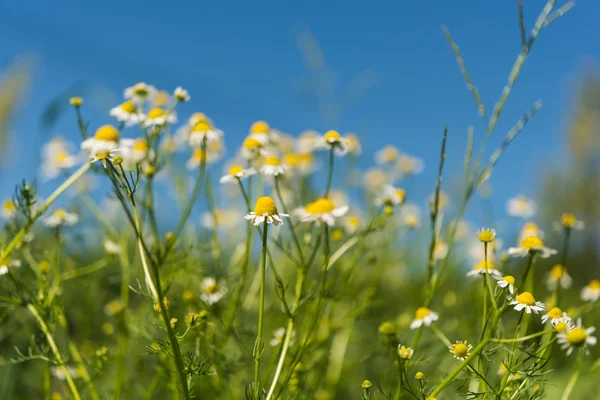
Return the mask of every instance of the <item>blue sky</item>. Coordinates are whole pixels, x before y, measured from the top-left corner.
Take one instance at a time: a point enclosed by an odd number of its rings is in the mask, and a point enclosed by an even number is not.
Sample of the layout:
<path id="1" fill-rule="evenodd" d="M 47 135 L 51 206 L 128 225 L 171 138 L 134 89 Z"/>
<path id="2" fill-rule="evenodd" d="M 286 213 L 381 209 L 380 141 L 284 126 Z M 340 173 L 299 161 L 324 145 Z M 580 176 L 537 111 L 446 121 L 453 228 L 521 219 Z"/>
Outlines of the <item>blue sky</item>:
<path id="1" fill-rule="evenodd" d="M 105 1 L 101 2 L 5 0 L 0 3 L 0 67 L 4 67 L 22 53 L 36 56 L 32 85 L 12 127 L 16 135 L 11 145 L 12 162 L 9 170 L 0 171 L 0 197 L 9 196 L 17 179 L 35 177 L 40 146 L 46 138 L 39 128 L 39 118 L 48 102 L 75 82 L 86 81 L 106 89 L 105 101 L 90 105 L 86 111 L 96 126 L 110 121 L 106 110 L 120 99 L 123 88 L 141 80 L 170 91 L 179 84 L 191 90 L 192 102 L 181 109 L 182 117 L 194 111 L 204 111 L 225 131 L 229 150 L 235 149 L 253 121 L 263 118 L 280 130 L 296 134 L 305 129 L 355 131 L 362 137 L 366 165 L 372 163 L 371 153 L 389 142 L 425 160 L 426 170 L 419 179 L 419 198 L 424 198 L 433 188 L 442 128 L 448 123 L 448 172 L 458 172 L 465 146 L 467 125 L 474 124 L 477 138 L 484 132 L 473 101 L 440 28 L 445 23 L 460 47 L 470 73 L 489 112 L 501 91 L 520 46 L 516 1 L 455 0 L 451 1 L 345 2 L 169 2 Z M 600 57 L 600 43 L 596 38 L 600 3 L 582 0 L 570 13 L 542 32 L 506 107 L 492 144 L 497 146 L 506 132 L 537 99 L 542 99 L 545 105 L 509 150 L 493 176 L 496 207 L 502 207 L 505 199 L 522 192 L 533 195 L 537 175 L 546 163 L 561 152 L 573 85 L 582 68 Z M 355 77 L 361 76 L 374 85 L 356 102 L 344 105 L 338 121 L 325 122 L 309 97 L 298 90 L 311 77 L 298 45 L 298 33 L 309 31 L 317 40 L 335 80 L 334 97 L 340 100 Z M 61 117 L 49 135 L 62 134 L 75 141 L 79 140 L 72 112 Z M 545 1 L 525 1 L 526 22 L 529 31 Z"/>

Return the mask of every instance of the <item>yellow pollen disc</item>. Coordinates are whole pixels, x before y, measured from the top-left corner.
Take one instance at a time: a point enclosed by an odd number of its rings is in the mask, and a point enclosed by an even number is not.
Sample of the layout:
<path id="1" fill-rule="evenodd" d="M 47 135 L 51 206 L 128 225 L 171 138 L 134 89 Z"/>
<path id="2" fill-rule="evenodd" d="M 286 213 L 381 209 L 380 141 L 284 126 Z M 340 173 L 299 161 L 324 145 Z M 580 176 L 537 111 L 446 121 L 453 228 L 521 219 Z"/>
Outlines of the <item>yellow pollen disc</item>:
<path id="1" fill-rule="evenodd" d="M 568 328 L 568 326 L 567 322 L 561 321 L 555 325 L 555 328 L 557 332 L 562 333 L 566 332 Z"/>
<path id="2" fill-rule="evenodd" d="M 205 292 L 209 294 L 215 294 L 219 291 L 219 287 L 217 283 L 215 282 L 210 284 L 205 287 Z"/>
<path id="3" fill-rule="evenodd" d="M 590 290 L 600 290 L 600 281 L 595 279 L 591 281 L 588 286 Z"/>
<path id="4" fill-rule="evenodd" d="M 265 163 L 266 165 L 275 166 L 280 166 L 281 164 L 281 163 L 278 157 L 274 156 L 270 156 L 266 158 Z"/>
<path id="5" fill-rule="evenodd" d="M 421 320 L 429 315 L 431 312 L 428 308 L 424 307 L 420 307 L 416 310 L 415 317 L 417 320 Z"/>
<path id="6" fill-rule="evenodd" d="M 150 110 L 147 115 L 148 119 L 153 119 L 161 117 L 163 117 L 165 114 L 164 110 L 156 107 Z"/>
<path id="7" fill-rule="evenodd" d="M 453 352 L 457 357 L 466 357 L 468 353 L 468 346 L 463 343 L 458 343 L 454 345 Z"/>
<path id="8" fill-rule="evenodd" d="M 192 132 L 203 132 L 210 131 L 212 128 L 211 124 L 208 121 L 204 120 L 199 120 L 199 121 L 195 123 Z"/>
<path id="9" fill-rule="evenodd" d="M 327 132 L 326 132 L 324 136 L 324 138 L 328 141 L 333 141 L 338 140 L 342 137 L 340 135 L 337 131 L 331 130 Z"/>
<path id="10" fill-rule="evenodd" d="M 343 231 L 338 229 L 339 230 L 334 230 L 331 234 L 331 238 L 333 241 L 337 241 L 341 240 L 344 236 L 344 235 Z"/>
<path id="11" fill-rule="evenodd" d="M 391 146 L 386 146 L 383 150 L 381 154 L 382 154 L 384 161 L 389 162 L 394 161 L 398 156 L 398 151 L 395 147 Z"/>
<path id="12" fill-rule="evenodd" d="M 3 201 L 3 209 L 6 210 L 10 211 L 11 210 L 15 210 L 16 208 L 14 202 L 10 199 Z"/>
<path id="13" fill-rule="evenodd" d="M 153 100 L 153 104 L 157 106 L 162 106 L 167 105 L 170 99 L 170 95 L 167 91 L 161 91 L 157 93 Z"/>
<path id="14" fill-rule="evenodd" d="M 56 155 L 56 161 L 60 163 L 64 162 L 68 159 L 69 155 L 67 152 L 63 151 L 59 151 Z"/>
<path id="15" fill-rule="evenodd" d="M 80 97 L 77 96 L 75 97 L 70 98 L 70 104 L 77 107 L 81 106 L 83 103 L 83 99 Z"/>
<path id="16" fill-rule="evenodd" d="M 478 238 L 481 242 L 485 242 L 487 243 L 492 242 L 494 238 L 494 233 L 491 231 L 487 230 L 483 230 L 478 233 L 477 234 Z"/>
<path id="17" fill-rule="evenodd" d="M 570 213 L 564 213 L 561 217 L 561 222 L 563 226 L 568 227 L 572 227 L 575 225 L 576 221 L 576 219 L 574 215 Z"/>
<path id="18" fill-rule="evenodd" d="M 253 123 L 250 130 L 251 134 L 268 134 L 270 130 L 269 124 L 267 122 L 263 121 L 258 121 L 254 123 Z"/>
<path id="19" fill-rule="evenodd" d="M 64 219 L 65 218 L 67 214 L 65 210 L 63 209 L 57 209 L 54 213 L 54 215 L 62 219 Z"/>
<path id="20" fill-rule="evenodd" d="M 487 262 L 483 261 L 476 266 L 476 270 L 481 270 L 485 268 L 485 270 L 489 270 L 493 269 L 493 267 L 492 263 L 488 261 L 486 265 L 486 263 Z"/>
<path id="21" fill-rule="evenodd" d="M 119 131 L 113 126 L 108 124 L 102 126 L 96 131 L 95 136 L 96 140 L 106 141 L 117 142 L 119 138 Z"/>
<path id="22" fill-rule="evenodd" d="M 238 174 L 243 172 L 245 170 L 240 166 L 235 165 L 230 168 L 228 172 L 228 175 L 234 176 Z"/>
<path id="23" fill-rule="evenodd" d="M 313 214 L 321 214 L 328 213 L 334 210 L 335 207 L 333 203 L 328 199 L 323 198 L 316 201 L 308 204 L 305 209 L 308 213 Z"/>
<path id="24" fill-rule="evenodd" d="M 257 199 L 255 207 L 255 214 L 258 216 L 262 216 L 266 214 L 270 216 L 274 215 L 278 213 L 276 205 L 271 197 L 265 196 L 267 197 L 261 197 Z"/>
<path id="25" fill-rule="evenodd" d="M 538 231 L 539 229 L 538 225 L 536 223 L 532 222 L 528 222 L 526 223 L 525 223 L 522 229 L 525 231 Z"/>
<path id="26" fill-rule="evenodd" d="M 405 195 L 405 191 L 406 190 L 398 188 L 400 189 L 395 189 L 395 194 L 403 201 L 404 201 L 406 194 Z"/>
<path id="27" fill-rule="evenodd" d="M 409 348 L 401 347 L 398 351 L 399 356 L 403 359 L 407 359 L 410 358 L 411 353 Z"/>
<path id="28" fill-rule="evenodd" d="M 346 222 L 349 223 L 347 224 L 353 227 L 357 227 L 360 223 L 360 219 L 356 216 L 350 216 L 346 218 Z"/>
<path id="29" fill-rule="evenodd" d="M 143 151 L 147 151 L 148 149 L 148 144 L 146 140 L 147 139 L 139 138 L 141 139 L 136 139 L 136 140 L 133 147 L 134 150 Z"/>
<path id="30" fill-rule="evenodd" d="M 554 266 L 553 266 L 550 273 L 553 279 L 557 280 L 561 279 L 566 271 L 565 270 L 562 265 L 558 264 Z"/>
<path id="31" fill-rule="evenodd" d="M 529 306 L 531 306 L 535 305 L 535 299 L 531 293 L 527 292 L 523 292 L 517 296 L 517 301 L 522 304 Z"/>
<path id="32" fill-rule="evenodd" d="M 299 159 L 298 155 L 291 153 L 287 154 L 285 154 L 283 158 L 286 165 L 287 164 L 289 166 L 295 166 L 299 163 Z"/>
<path id="33" fill-rule="evenodd" d="M 308 165 L 312 164 L 313 160 L 313 155 L 310 153 L 303 153 L 298 155 L 299 161 L 301 163 L 304 165 Z"/>
<path id="34" fill-rule="evenodd" d="M 512 276 L 504 276 L 503 278 L 507 283 L 508 281 L 509 285 L 514 286 L 515 282 L 515 278 Z"/>
<path id="35" fill-rule="evenodd" d="M 543 243 L 541 239 L 536 236 L 529 236 L 523 240 L 521 244 L 521 248 L 526 249 L 533 249 L 543 247 Z"/>
<path id="36" fill-rule="evenodd" d="M 136 95 L 141 96 L 145 96 L 148 94 L 148 90 L 146 85 L 143 83 L 137 83 L 134 87 L 134 89 L 133 90 Z"/>
<path id="37" fill-rule="evenodd" d="M 549 318 L 560 318 L 562 315 L 562 311 L 561 309 L 557 307 L 553 307 L 548 313 Z"/>
<path id="38" fill-rule="evenodd" d="M 569 344 L 576 346 L 580 346 L 584 344 L 585 344 L 587 338 L 587 334 L 585 330 L 579 327 L 574 329 L 567 333 L 567 340 Z"/>
<path id="39" fill-rule="evenodd" d="M 134 113 L 136 109 L 135 104 L 131 101 L 125 101 L 125 102 L 121 104 L 120 109 L 130 114 Z"/>
<path id="40" fill-rule="evenodd" d="M 261 148 L 262 146 L 260 142 L 256 139 L 251 137 L 247 138 L 246 138 L 243 143 L 243 147 L 250 150 L 257 150 Z"/>

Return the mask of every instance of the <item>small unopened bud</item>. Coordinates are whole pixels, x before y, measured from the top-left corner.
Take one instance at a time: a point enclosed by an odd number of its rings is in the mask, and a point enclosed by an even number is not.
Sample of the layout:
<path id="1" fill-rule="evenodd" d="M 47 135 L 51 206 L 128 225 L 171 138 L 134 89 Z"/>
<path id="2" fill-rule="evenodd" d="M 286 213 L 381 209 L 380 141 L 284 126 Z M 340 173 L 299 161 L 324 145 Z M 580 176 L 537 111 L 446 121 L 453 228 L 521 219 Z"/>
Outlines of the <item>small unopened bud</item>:
<path id="1" fill-rule="evenodd" d="M 177 318 L 171 318 L 170 323 L 172 329 L 174 329 L 176 324 L 178 320 Z"/>
<path id="2" fill-rule="evenodd" d="M 363 389 L 367 389 L 371 387 L 372 387 L 372 385 L 371 381 L 367 380 L 364 380 L 361 385 L 361 386 Z"/>
<path id="3" fill-rule="evenodd" d="M 149 177 L 153 177 L 156 173 L 156 168 L 152 166 L 149 165 L 144 168 L 144 173 Z"/>
<path id="4" fill-rule="evenodd" d="M 122 164 L 123 163 L 123 159 L 122 157 L 117 155 L 113 159 L 113 164 L 118 166 Z"/>
<path id="5" fill-rule="evenodd" d="M 387 216 L 388 217 L 393 215 L 394 213 L 394 208 L 391 206 L 385 206 L 383 211 L 385 216 Z"/>
<path id="6" fill-rule="evenodd" d="M 421 372 L 420 371 L 415 374 L 415 379 L 419 380 L 423 380 L 425 377 L 425 375 Z"/>
<path id="7" fill-rule="evenodd" d="M 72 106 L 76 107 L 80 107 L 83 103 L 83 99 L 80 97 L 76 96 L 71 98 L 70 98 L 69 102 Z"/>

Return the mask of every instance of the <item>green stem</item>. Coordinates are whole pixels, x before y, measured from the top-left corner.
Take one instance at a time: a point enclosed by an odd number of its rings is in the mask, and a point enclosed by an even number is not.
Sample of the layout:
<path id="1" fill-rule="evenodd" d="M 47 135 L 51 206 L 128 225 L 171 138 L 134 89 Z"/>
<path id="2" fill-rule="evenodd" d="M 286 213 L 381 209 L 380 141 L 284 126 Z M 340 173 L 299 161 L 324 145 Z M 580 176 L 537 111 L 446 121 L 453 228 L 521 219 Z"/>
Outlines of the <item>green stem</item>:
<path id="1" fill-rule="evenodd" d="M 325 191 L 324 196 L 324 198 L 328 198 L 331 187 L 333 174 L 334 164 L 334 147 L 335 146 L 331 145 L 329 155 L 328 177 Z"/>
<path id="2" fill-rule="evenodd" d="M 576 369 L 569 380 L 567 385 L 562 395 L 561 400 L 568 400 L 577 381 L 579 377 L 581 370 L 580 372 L 579 361 Z"/>
<path id="3" fill-rule="evenodd" d="M 253 387 L 255 399 L 259 399 L 260 388 L 259 379 L 260 361 L 263 349 L 262 342 L 263 315 L 264 311 L 265 284 L 266 272 L 267 241 L 268 235 L 268 224 L 265 220 L 264 225 L 262 239 L 262 257 L 261 268 L 260 285 L 259 304 L 258 327 L 257 338 L 254 347 L 253 355 L 255 362 Z"/>
<path id="4" fill-rule="evenodd" d="M 536 333 L 521 337 L 519 337 L 512 339 L 491 339 L 492 342 L 499 343 L 512 343 L 523 342 L 531 339 L 537 337 L 545 335 L 545 334 L 553 332 L 553 330 L 544 330 L 546 331 L 541 331 Z"/>

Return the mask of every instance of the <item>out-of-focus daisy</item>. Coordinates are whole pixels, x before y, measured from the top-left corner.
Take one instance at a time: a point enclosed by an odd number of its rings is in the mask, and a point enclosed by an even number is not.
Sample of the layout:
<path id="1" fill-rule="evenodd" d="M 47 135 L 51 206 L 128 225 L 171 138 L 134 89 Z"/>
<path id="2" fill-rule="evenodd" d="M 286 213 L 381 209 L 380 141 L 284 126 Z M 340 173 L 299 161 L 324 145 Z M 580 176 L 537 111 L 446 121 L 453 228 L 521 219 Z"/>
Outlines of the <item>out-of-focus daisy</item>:
<path id="1" fill-rule="evenodd" d="M 143 113 L 141 113 L 133 101 L 128 100 L 110 110 L 109 114 L 117 119 L 118 121 L 123 122 L 128 126 L 136 125 L 144 121 L 146 117 Z"/>
<path id="2" fill-rule="evenodd" d="M 537 314 L 539 312 L 544 310 L 545 306 L 542 302 L 536 301 L 533 295 L 529 292 L 523 292 L 517 296 L 513 301 L 511 301 L 510 305 L 515 305 L 514 309 L 517 311 L 522 311 L 524 308 L 526 312 L 529 315 L 532 311 Z"/>
<path id="3" fill-rule="evenodd" d="M 138 83 L 125 89 L 124 92 L 124 99 L 130 99 L 135 102 L 141 102 L 152 98 L 156 95 L 157 91 L 155 87 L 142 82 Z"/>
<path id="4" fill-rule="evenodd" d="M 438 314 L 425 307 L 419 307 L 415 313 L 415 318 L 409 327 L 414 330 L 422 326 L 422 325 L 426 326 L 430 326 L 432 322 L 437 321 L 439 317 Z"/>
<path id="5" fill-rule="evenodd" d="M 600 280 L 595 279 L 590 281 L 590 283 L 582 289 L 581 294 L 581 300 L 588 301 L 592 302 L 597 301 L 600 297 Z"/>
<path id="6" fill-rule="evenodd" d="M 494 268 L 493 264 L 489 261 L 483 261 L 476 265 L 475 269 L 472 270 L 467 273 L 467 276 L 475 276 L 480 275 L 487 274 L 497 279 L 501 279 L 502 276 L 500 272 Z"/>
<path id="7" fill-rule="evenodd" d="M 42 162 L 40 169 L 42 176 L 46 179 L 52 179 L 60 175 L 62 171 L 66 171 L 76 165 L 78 161 L 76 156 L 72 154 L 73 147 L 72 143 L 68 142 L 61 136 L 57 136 L 51 140 L 42 147 Z"/>
<path id="8" fill-rule="evenodd" d="M 167 107 L 171 101 L 171 97 L 170 93 L 164 90 L 160 90 L 155 93 L 155 94 L 152 99 L 152 106 L 155 107 Z"/>
<path id="9" fill-rule="evenodd" d="M 559 344 L 562 344 L 562 349 L 567 351 L 567 356 L 571 354 L 574 350 L 579 349 L 582 353 L 587 354 L 589 353 L 587 347 L 596 345 L 597 341 L 597 337 L 591 336 L 595 331 L 595 327 L 584 328 L 582 325 L 581 319 L 579 319 L 576 326 L 571 328 L 568 332 L 557 334 L 557 340 Z"/>
<path id="10" fill-rule="evenodd" d="M 167 123 L 171 124 L 177 122 L 177 118 L 174 111 L 166 111 L 159 107 L 155 107 L 150 109 L 143 123 L 144 127 L 157 126 L 161 126 Z"/>
<path id="11" fill-rule="evenodd" d="M 256 170 L 253 168 L 244 169 L 244 168 L 238 165 L 234 165 L 228 170 L 227 174 L 221 177 L 220 180 L 221 183 L 227 183 L 231 182 L 236 183 L 239 178 L 241 180 L 256 174 Z"/>
<path id="12" fill-rule="evenodd" d="M 149 153 L 149 146 L 147 140 L 141 137 L 136 139 L 124 139 L 120 141 L 119 150 L 119 154 L 123 159 L 123 163 L 126 169 L 134 169 L 136 164 L 140 163 L 148 157 Z"/>
<path id="13" fill-rule="evenodd" d="M 348 234 L 352 234 L 356 232 L 360 228 L 361 222 L 361 220 L 359 216 L 355 215 L 345 215 L 342 220 L 342 224 L 345 230 Z"/>
<path id="14" fill-rule="evenodd" d="M 399 344 L 397 350 L 398 355 L 401 359 L 406 360 L 412 358 L 414 351 L 412 348 L 403 346 L 404 345 Z"/>
<path id="15" fill-rule="evenodd" d="M 529 236 L 522 241 L 520 247 L 510 247 L 508 250 L 508 254 L 512 256 L 523 257 L 534 253 L 538 255 L 543 258 L 546 258 L 557 253 L 557 251 L 553 249 L 544 246 L 543 241 L 539 237 L 533 236 Z"/>
<path id="16" fill-rule="evenodd" d="M 202 226 L 208 229 L 216 229 L 216 228 L 228 230 L 238 225 L 239 219 L 241 216 L 237 209 L 214 209 L 214 215 L 210 212 L 205 212 L 201 215 L 200 219 Z"/>
<path id="17" fill-rule="evenodd" d="M 403 204 L 406 198 L 406 193 L 404 189 L 398 188 L 391 185 L 385 185 L 382 192 L 381 196 L 376 199 L 376 203 L 379 205 L 391 206 L 395 206 Z"/>
<path id="18" fill-rule="evenodd" d="M 458 360 L 463 361 L 470 355 L 472 349 L 472 345 L 468 344 L 467 341 L 456 341 L 456 343 L 449 346 L 449 350 L 453 355 L 454 358 Z"/>
<path id="19" fill-rule="evenodd" d="M 397 160 L 400 153 L 396 146 L 390 145 L 385 145 L 384 147 L 374 153 L 375 162 L 380 165 L 385 165 L 390 164 Z"/>
<path id="20" fill-rule="evenodd" d="M 188 91 L 187 90 L 182 88 L 183 87 L 177 87 L 174 91 L 173 95 L 178 102 L 188 102 L 191 98 Z"/>
<path id="21" fill-rule="evenodd" d="M 201 300 L 210 305 L 214 304 L 221 300 L 227 293 L 227 289 L 225 285 L 219 282 L 213 277 L 207 277 L 202 280 L 201 285 L 201 294 L 200 296 Z"/>
<path id="22" fill-rule="evenodd" d="M 256 202 L 254 211 L 245 216 L 245 218 L 253 223 L 253 225 L 257 226 L 264 222 L 268 224 L 279 225 L 284 223 L 281 217 L 290 217 L 286 214 L 279 213 L 275 204 L 272 198 L 266 196 L 258 198 Z"/>
<path id="23" fill-rule="evenodd" d="M 404 225 L 410 229 L 415 229 L 420 227 L 421 223 L 421 210 L 417 205 L 413 204 L 406 204 L 400 208 L 399 215 L 400 224 Z"/>
<path id="24" fill-rule="evenodd" d="M 408 175 L 416 175 L 421 173 L 424 169 L 424 163 L 422 159 L 405 154 L 399 154 L 396 159 L 394 171 L 400 173 L 401 175 L 400 177 Z"/>
<path id="25" fill-rule="evenodd" d="M 557 323 L 562 318 L 569 318 L 566 312 L 563 312 L 560 308 L 556 307 L 552 307 L 548 312 L 541 317 L 541 320 L 543 324 L 550 320 L 552 324 Z"/>
<path id="26" fill-rule="evenodd" d="M 438 211 L 440 212 L 446 209 L 449 204 L 449 199 L 448 195 L 444 192 L 440 191 L 439 195 L 438 206 Z M 434 211 L 435 207 L 435 193 L 434 193 L 429 196 L 429 203 L 430 211 Z"/>
<path id="27" fill-rule="evenodd" d="M 356 156 L 360 155 L 362 151 L 362 149 L 359 137 L 356 134 L 352 133 L 347 133 L 342 136 L 346 139 L 346 141 L 347 149 L 349 154 Z"/>
<path id="28" fill-rule="evenodd" d="M 56 209 L 52 214 L 45 218 L 44 223 L 46 226 L 54 228 L 61 226 L 71 226 L 75 224 L 79 221 L 79 217 L 74 213 L 70 213 L 62 209 Z"/>
<path id="29" fill-rule="evenodd" d="M 114 152 L 118 150 L 119 140 L 119 132 L 113 125 L 104 125 L 97 129 L 94 136 L 83 141 L 81 145 L 82 150 L 87 153 L 93 162 L 99 160 L 103 161 L 107 158 L 110 158 Z"/>
<path id="30" fill-rule="evenodd" d="M 537 207 L 535 202 L 522 195 L 520 195 L 515 197 L 508 200 L 506 206 L 507 213 L 511 216 L 526 218 L 531 218 L 536 213 Z"/>
<path id="31" fill-rule="evenodd" d="M 285 165 L 289 167 L 292 172 L 297 172 L 303 175 L 308 175 L 313 172 L 314 168 L 314 158 L 312 153 L 288 153 L 283 156 L 283 161 Z"/>
<path id="32" fill-rule="evenodd" d="M 7 274 L 9 272 L 9 268 L 17 268 L 21 266 L 21 261 L 16 259 L 12 259 L 8 257 L 3 258 L 5 259 L 0 260 L 0 276 Z"/>
<path id="33" fill-rule="evenodd" d="M 269 342 L 270 346 L 275 347 L 282 343 L 285 337 L 286 332 L 286 328 L 282 327 L 279 328 L 273 332 L 273 339 Z M 295 338 L 295 330 L 292 330 L 290 341 L 289 345 L 292 346 L 294 342 Z"/>
<path id="34" fill-rule="evenodd" d="M 349 203 L 349 198 L 346 192 L 340 190 L 332 189 L 334 190 L 330 190 L 328 198 L 329 198 L 336 208 L 341 207 Z"/>
<path id="35" fill-rule="evenodd" d="M 240 153 L 243 158 L 250 160 L 256 159 L 260 155 L 264 154 L 264 151 L 262 143 L 253 137 L 249 137 L 244 140 Z"/>
<path id="36" fill-rule="evenodd" d="M 299 153 L 308 153 L 312 152 L 315 148 L 316 144 L 320 139 L 321 137 L 317 131 L 311 130 L 304 130 L 299 136 L 296 142 L 296 151 Z"/>
<path id="37" fill-rule="evenodd" d="M 107 239 L 104 240 L 103 245 L 104 250 L 107 254 L 112 256 L 120 254 L 121 250 L 121 246 L 117 243 L 107 238 Z"/>
<path id="38" fill-rule="evenodd" d="M 554 225 L 555 230 L 566 229 L 571 230 L 575 229 L 576 230 L 583 230 L 585 226 L 584 221 L 577 219 L 574 214 L 570 213 L 563 213 L 561 217 L 560 222 L 555 222 Z"/>
<path id="39" fill-rule="evenodd" d="M 363 178 L 363 183 L 366 189 L 372 192 L 378 191 L 388 182 L 389 178 L 385 171 L 379 168 L 375 167 L 371 167 L 365 171 Z"/>
<path id="40" fill-rule="evenodd" d="M 434 249 L 433 255 L 434 259 L 438 261 L 443 259 L 447 256 L 449 249 L 448 245 L 443 240 L 439 239 L 436 243 Z"/>
<path id="41" fill-rule="evenodd" d="M 496 233 L 495 229 L 484 228 L 480 228 L 476 233 L 478 239 L 483 243 L 489 243 L 493 241 L 496 235 Z"/>
<path id="42" fill-rule="evenodd" d="M 208 142 L 214 141 L 222 139 L 223 133 L 224 132 L 214 127 L 210 121 L 206 120 L 198 120 L 193 126 L 189 135 L 189 142 L 190 146 L 195 147 L 200 147 L 206 138 L 207 143 Z"/>
<path id="43" fill-rule="evenodd" d="M 260 170 L 262 174 L 269 176 L 278 176 L 286 172 L 286 167 L 281 163 L 280 159 L 276 156 L 267 156 L 264 163 Z"/>
<path id="44" fill-rule="evenodd" d="M 334 149 L 337 155 L 345 155 L 348 151 L 348 139 L 343 137 L 335 130 L 328 131 L 320 138 L 315 142 L 315 149 Z"/>
<path id="45" fill-rule="evenodd" d="M 572 285 L 572 279 L 567 272 L 566 268 L 559 264 L 552 266 L 546 282 L 548 290 L 552 291 L 556 290 L 559 284 L 562 288 L 567 289 Z"/>
<path id="46" fill-rule="evenodd" d="M 347 213 L 349 208 L 347 205 L 336 207 L 330 199 L 322 198 L 310 203 L 303 208 L 296 209 L 293 213 L 299 216 L 302 222 L 314 222 L 318 221 L 323 222 L 330 226 L 335 225 L 335 218 L 341 217 Z"/>
<path id="47" fill-rule="evenodd" d="M 268 123 L 264 121 L 257 121 L 252 124 L 250 129 L 249 136 L 257 140 L 264 146 L 269 142 L 272 132 L 272 131 Z"/>
<path id="48" fill-rule="evenodd" d="M 3 218 L 8 219 L 12 218 L 13 217 L 17 214 L 17 208 L 12 198 L 8 198 L 3 201 L 2 206 L 2 214 Z"/>
<path id="49" fill-rule="evenodd" d="M 519 234 L 518 239 L 519 243 L 523 241 L 524 239 L 528 237 L 533 236 L 537 237 L 541 239 L 544 239 L 544 233 L 535 222 L 526 222 L 523 226 Z"/>
<path id="50" fill-rule="evenodd" d="M 513 276 L 509 275 L 505 275 L 499 279 L 497 285 L 502 288 L 506 288 L 508 287 L 510 294 L 513 295 L 515 291 L 515 279 Z"/>

